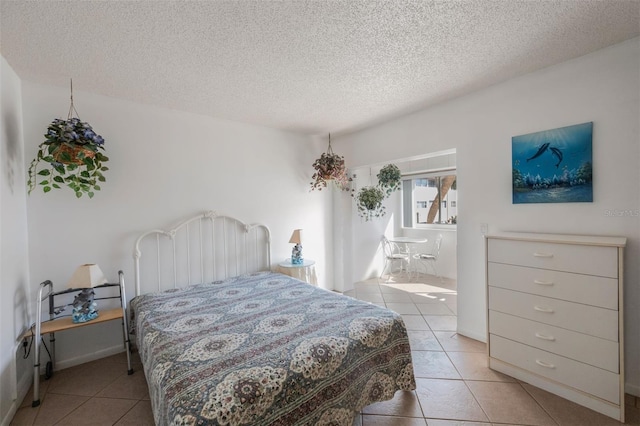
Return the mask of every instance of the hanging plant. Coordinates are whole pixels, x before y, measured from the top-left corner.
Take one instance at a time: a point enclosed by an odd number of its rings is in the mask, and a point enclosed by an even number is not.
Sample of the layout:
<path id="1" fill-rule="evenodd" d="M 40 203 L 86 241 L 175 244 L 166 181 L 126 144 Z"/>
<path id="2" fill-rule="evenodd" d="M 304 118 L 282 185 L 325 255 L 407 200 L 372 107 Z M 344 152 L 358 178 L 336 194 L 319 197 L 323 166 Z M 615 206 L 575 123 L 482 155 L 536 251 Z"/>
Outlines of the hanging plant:
<path id="1" fill-rule="evenodd" d="M 67 186 L 73 190 L 78 198 L 85 194 L 92 198 L 97 190 L 101 190 L 99 183 L 106 181 L 102 172 L 107 171 L 108 167 L 102 165 L 110 159 L 101 153 L 104 149 L 104 139 L 96 133 L 88 123 L 81 121 L 79 117 L 72 117 L 73 113 L 78 115 L 73 105 L 73 94 L 71 85 L 71 104 L 67 120 L 59 119 L 54 119 L 49 126 L 45 135 L 45 141 L 40 144 L 36 157 L 31 163 L 28 172 L 28 189 L 29 195 L 37 185 L 41 185 L 44 193 Z M 38 167 L 42 161 L 46 167 L 38 171 Z"/>
<path id="2" fill-rule="evenodd" d="M 378 186 L 367 186 L 360 189 L 355 197 L 359 216 L 365 219 L 365 221 L 373 220 L 373 218 L 383 217 L 386 213 L 386 208 L 382 203 L 385 198 L 384 192 Z"/>
<path id="3" fill-rule="evenodd" d="M 345 164 L 344 157 L 333 153 L 331 145 L 330 133 L 329 135 L 329 143 L 327 152 L 322 154 L 319 158 L 314 161 L 313 166 L 315 172 L 312 176 L 313 182 L 311 182 L 311 190 L 322 190 L 322 188 L 326 188 L 329 182 L 333 181 L 336 186 L 341 190 L 349 191 L 349 183 L 352 179 L 347 174 Z"/>
<path id="4" fill-rule="evenodd" d="M 377 175 L 378 180 L 378 184 L 382 190 L 386 193 L 386 196 L 388 196 L 393 192 L 401 188 L 401 174 L 400 170 L 395 164 L 389 164 L 384 166 Z"/>

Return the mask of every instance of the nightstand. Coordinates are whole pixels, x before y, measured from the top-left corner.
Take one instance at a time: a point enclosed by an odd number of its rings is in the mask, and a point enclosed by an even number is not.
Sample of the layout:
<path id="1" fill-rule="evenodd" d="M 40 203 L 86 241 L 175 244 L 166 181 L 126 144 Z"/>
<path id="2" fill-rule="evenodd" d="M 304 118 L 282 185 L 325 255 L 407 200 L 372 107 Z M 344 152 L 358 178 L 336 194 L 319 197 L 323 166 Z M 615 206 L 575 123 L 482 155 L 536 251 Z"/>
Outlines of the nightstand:
<path id="1" fill-rule="evenodd" d="M 292 264 L 290 258 L 278 264 L 277 272 L 293 277 L 306 282 L 317 287 L 317 277 L 315 269 L 315 260 L 304 259 L 302 264 Z"/>

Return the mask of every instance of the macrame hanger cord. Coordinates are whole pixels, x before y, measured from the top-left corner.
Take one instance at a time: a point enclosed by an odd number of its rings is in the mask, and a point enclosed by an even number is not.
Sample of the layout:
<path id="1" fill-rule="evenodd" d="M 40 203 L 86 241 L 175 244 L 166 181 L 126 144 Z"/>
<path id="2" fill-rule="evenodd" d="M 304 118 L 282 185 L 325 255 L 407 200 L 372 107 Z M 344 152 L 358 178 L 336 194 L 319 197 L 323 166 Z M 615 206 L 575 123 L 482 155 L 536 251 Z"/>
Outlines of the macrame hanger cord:
<path id="1" fill-rule="evenodd" d="M 329 132 L 329 141 L 327 153 L 333 155 L 333 153 L 331 145 L 331 137 Z"/>
<path id="2" fill-rule="evenodd" d="M 73 103 L 73 88 L 72 79 L 70 79 L 70 93 L 71 91 L 70 98 L 70 107 L 68 115 L 68 120 L 72 118 L 74 111 L 77 118 L 80 119 L 79 115 L 76 110 Z"/>

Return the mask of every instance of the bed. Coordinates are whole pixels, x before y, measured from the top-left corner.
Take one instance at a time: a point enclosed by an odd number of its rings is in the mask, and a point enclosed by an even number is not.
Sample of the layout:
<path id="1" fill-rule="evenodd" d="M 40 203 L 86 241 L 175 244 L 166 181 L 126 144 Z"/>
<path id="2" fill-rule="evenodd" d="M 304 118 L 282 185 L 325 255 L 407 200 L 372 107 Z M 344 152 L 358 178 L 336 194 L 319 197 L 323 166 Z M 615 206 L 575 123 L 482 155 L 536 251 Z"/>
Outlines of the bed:
<path id="1" fill-rule="evenodd" d="M 144 233 L 136 241 L 134 251 L 136 296 L 130 303 L 131 326 L 144 368 L 156 424 L 267 425 L 351 425 L 357 413 L 366 405 L 392 398 L 397 390 L 414 390 L 415 384 L 409 342 L 402 318 L 392 311 L 316 287 L 271 270 L 269 229 L 259 224 L 248 225 L 236 219 L 211 212 L 206 212 L 181 222 L 170 230 L 155 229 Z"/>

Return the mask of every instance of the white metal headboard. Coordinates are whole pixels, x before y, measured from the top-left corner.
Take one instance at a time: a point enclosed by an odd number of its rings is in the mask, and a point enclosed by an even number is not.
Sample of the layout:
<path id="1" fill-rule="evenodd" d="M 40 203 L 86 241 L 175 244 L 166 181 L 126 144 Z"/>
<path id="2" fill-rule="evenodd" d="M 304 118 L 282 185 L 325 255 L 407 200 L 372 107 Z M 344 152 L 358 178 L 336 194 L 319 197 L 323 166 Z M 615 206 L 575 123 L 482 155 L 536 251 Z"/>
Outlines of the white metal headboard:
<path id="1" fill-rule="evenodd" d="M 136 239 L 133 252 L 135 272 L 136 295 L 194 284 L 204 283 L 249 273 L 271 269 L 270 248 L 270 230 L 263 224 L 247 224 L 232 217 L 220 215 L 213 211 L 208 211 L 183 221 L 169 230 L 155 229 L 145 232 Z"/>

